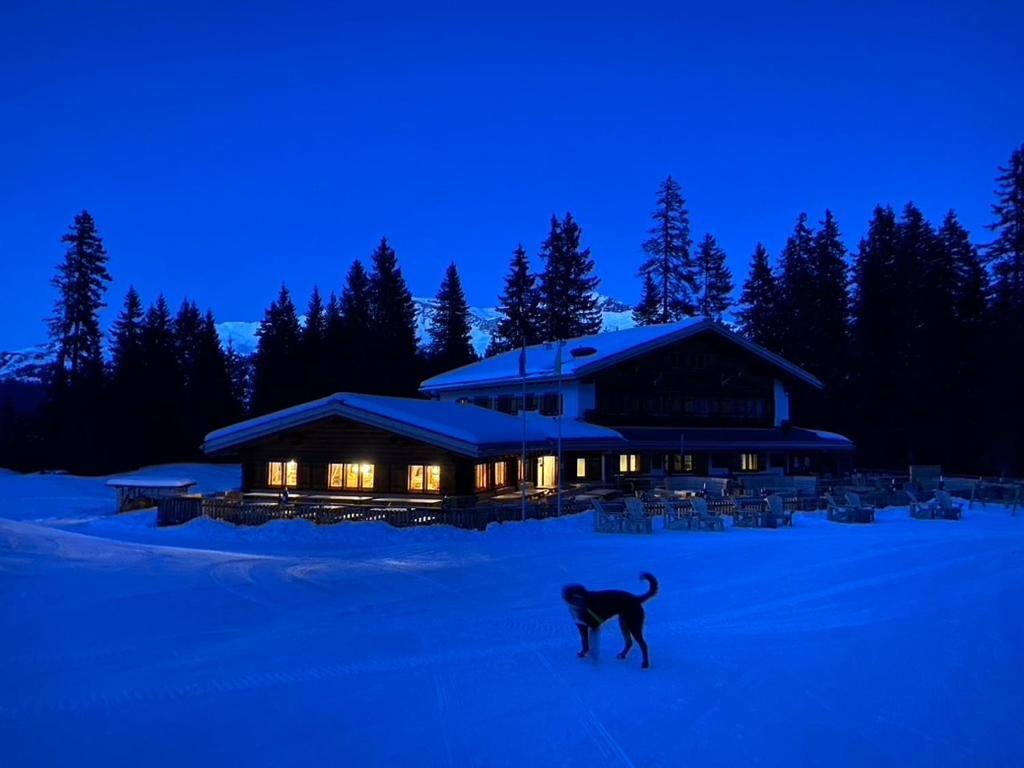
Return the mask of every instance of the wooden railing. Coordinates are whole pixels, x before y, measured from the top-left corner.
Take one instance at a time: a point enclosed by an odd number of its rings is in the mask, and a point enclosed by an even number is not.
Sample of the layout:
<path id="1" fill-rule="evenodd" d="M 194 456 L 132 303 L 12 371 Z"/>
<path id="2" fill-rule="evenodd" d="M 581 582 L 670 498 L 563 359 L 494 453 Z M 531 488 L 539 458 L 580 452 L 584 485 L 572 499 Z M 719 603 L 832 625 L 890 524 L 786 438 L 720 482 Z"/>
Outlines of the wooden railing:
<path id="1" fill-rule="evenodd" d="M 465 529 L 484 530 L 489 524 L 523 520 L 524 510 L 520 504 L 479 504 L 474 507 L 460 506 L 456 508 L 417 506 L 412 501 L 408 505 L 376 506 L 372 504 L 337 504 L 250 502 L 191 496 L 163 499 L 158 502 L 157 526 L 179 525 L 202 516 L 239 525 L 258 526 L 274 520 L 304 519 L 319 525 L 329 525 L 344 522 L 381 521 L 396 527 L 447 525 Z M 545 499 L 528 503 L 525 509 L 525 519 L 543 519 L 558 516 L 555 500 Z M 564 499 L 561 512 L 563 516 L 589 510 L 589 503 Z"/>

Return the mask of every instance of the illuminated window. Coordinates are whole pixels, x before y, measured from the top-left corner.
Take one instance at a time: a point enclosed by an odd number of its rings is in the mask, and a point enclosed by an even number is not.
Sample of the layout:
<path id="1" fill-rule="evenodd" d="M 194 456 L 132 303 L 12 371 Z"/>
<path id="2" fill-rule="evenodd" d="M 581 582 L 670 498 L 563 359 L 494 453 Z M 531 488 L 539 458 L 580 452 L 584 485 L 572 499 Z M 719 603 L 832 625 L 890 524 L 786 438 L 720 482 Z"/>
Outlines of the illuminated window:
<path id="1" fill-rule="evenodd" d="M 268 463 L 268 487 L 284 487 L 293 488 L 297 486 L 297 462 L 293 460 L 286 462 L 277 461 Z"/>
<path id="2" fill-rule="evenodd" d="M 488 488 L 488 464 L 484 463 L 476 464 L 475 468 L 476 484 L 475 486 L 477 490 L 483 490 Z"/>
<path id="3" fill-rule="evenodd" d="M 556 486 L 557 480 L 557 461 L 556 456 L 541 456 L 537 458 L 537 487 L 542 488 L 552 488 Z"/>
<path id="4" fill-rule="evenodd" d="M 619 469 L 621 473 L 634 473 L 638 471 L 638 455 L 632 454 L 620 454 Z"/>
<path id="5" fill-rule="evenodd" d="M 438 492 L 440 489 L 440 466 L 436 465 L 409 465 L 408 472 L 407 489 L 411 492 Z"/>
<path id="6" fill-rule="evenodd" d="M 683 460 L 683 471 L 690 472 L 694 471 L 695 463 L 694 459 L 694 455 L 690 454 L 686 454 L 682 456 Z"/>
<path id="7" fill-rule="evenodd" d="M 586 458 L 577 458 L 576 463 L 576 474 L 577 478 L 586 478 Z"/>
<path id="8" fill-rule="evenodd" d="M 332 489 L 339 489 L 343 488 L 348 490 L 367 489 L 372 489 L 374 484 L 374 465 L 365 463 L 330 463 L 328 467 L 328 487 Z"/>
<path id="9" fill-rule="evenodd" d="M 741 455 L 741 470 L 750 471 L 756 471 L 758 468 L 758 455 L 755 453 L 745 453 Z"/>
<path id="10" fill-rule="evenodd" d="M 503 461 L 499 462 L 495 462 L 493 466 L 494 474 L 494 485 L 499 488 L 507 485 L 507 463 Z"/>

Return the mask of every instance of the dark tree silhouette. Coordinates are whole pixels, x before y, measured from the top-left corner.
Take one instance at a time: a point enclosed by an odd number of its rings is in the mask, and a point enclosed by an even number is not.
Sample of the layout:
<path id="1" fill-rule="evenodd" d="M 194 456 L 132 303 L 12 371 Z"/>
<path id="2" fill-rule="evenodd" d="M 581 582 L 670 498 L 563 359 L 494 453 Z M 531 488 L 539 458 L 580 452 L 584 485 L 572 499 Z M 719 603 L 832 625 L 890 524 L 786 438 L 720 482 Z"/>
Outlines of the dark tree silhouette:
<path id="1" fill-rule="evenodd" d="M 595 292 L 600 281 L 594 274 L 594 265 L 589 248 L 581 249 L 581 231 L 571 214 L 567 213 L 561 222 L 552 215 L 550 232 L 542 247 L 541 255 L 545 268 L 541 278 L 540 293 L 542 332 L 547 339 L 565 339 L 600 332 L 602 317 Z"/>
<path id="2" fill-rule="evenodd" d="M 749 274 L 743 286 L 740 301 L 740 308 L 737 313 L 741 333 L 751 340 L 772 351 L 780 349 L 782 333 L 780 313 L 779 288 L 770 264 L 768 252 L 762 244 L 758 243 L 752 256 Z"/>
<path id="3" fill-rule="evenodd" d="M 697 276 L 691 255 L 692 240 L 690 234 L 689 216 L 680 186 L 670 175 L 659 187 L 655 210 L 651 213 L 654 224 L 649 230 L 649 237 L 642 246 L 647 258 L 640 267 L 640 274 L 653 280 L 659 296 L 659 304 L 656 317 L 649 322 L 665 323 L 695 314 L 697 309 L 694 293 L 697 288 Z"/>
<path id="4" fill-rule="evenodd" d="M 726 254 L 711 234 L 706 234 L 699 246 L 696 259 L 700 291 L 698 298 L 700 315 L 721 322 L 725 313 L 732 304 L 732 294 L 734 289 L 731 272 L 726 263 Z"/>
<path id="5" fill-rule="evenodd" d="M 436 298 L 438 303 L 431 312 L 429 328 L 430 344 L 429 352 L 431 364 L 439 370 L 444 370 L 464 365 L 477 359 L 471 340 L 471 331 L 468 306 L 456 266 L 452 262 L 447 269 Z"/>
<path id="6" fill-rule="evenodd" d="M 663 322 L 664 317 L 662 296 L 654 279 L 650 273 L 644 273 L 643 278 L 643 290 L 640 301 L 633 309 L 632 318 L 637 325 L 644 326 Z"/>
<path id="7" fill-rule="evenodd" d="M 509 272 L 505 279 L 505 289 L 499 300 L 497 311 L 501 317 L 486 354 L 490 355 L 527 345 L 538 343 L 541 339 L 539 306 L 540 300 L 535 278 L 531 271 L 525 248 L 520 243 L 514 251 Z"/>

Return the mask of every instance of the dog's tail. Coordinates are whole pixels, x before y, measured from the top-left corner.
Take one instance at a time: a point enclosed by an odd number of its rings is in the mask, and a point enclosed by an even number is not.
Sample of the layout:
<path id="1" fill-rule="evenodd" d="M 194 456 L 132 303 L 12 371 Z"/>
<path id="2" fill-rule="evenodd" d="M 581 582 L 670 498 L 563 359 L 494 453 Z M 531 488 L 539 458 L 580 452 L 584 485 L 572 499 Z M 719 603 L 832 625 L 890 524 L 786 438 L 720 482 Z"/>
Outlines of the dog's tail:
<path id="1" fill-rule="evenodd" d="M 645 572 L 640 574 L 640 578 L 649 581 L 649 588 L 647 592 L 640 596 L 640 601 L 645 602 L 656 595 L 659 590 L 659 584 L 656 578 L 650 573 Z"/>

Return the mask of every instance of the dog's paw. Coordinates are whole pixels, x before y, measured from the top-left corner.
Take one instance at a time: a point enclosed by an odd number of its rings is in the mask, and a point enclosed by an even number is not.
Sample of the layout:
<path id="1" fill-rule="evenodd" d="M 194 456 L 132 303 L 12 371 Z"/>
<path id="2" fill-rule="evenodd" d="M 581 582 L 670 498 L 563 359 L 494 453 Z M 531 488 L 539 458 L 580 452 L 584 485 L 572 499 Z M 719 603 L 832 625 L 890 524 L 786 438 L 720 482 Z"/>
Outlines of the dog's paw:
<path id="1" fill-rule="evenodd" d="M 650 663 L 645 661 L 641 664 L 641 668 L 644 669 L 649 669 L 650 667 Z"/>
<path id="2" fill-rule="evenodd" d="M 624 660 L 627 658 L 627 654 L 624 652 L 619 652 L 621 653 L 617 654 L 616 658 L 620 660 Z"/>
<path id="3" fill-rule="evenodd" d="M 577 653 L 577 657 L 582 659 L 586 657 L 587 653 L 582 651 Z"/>

